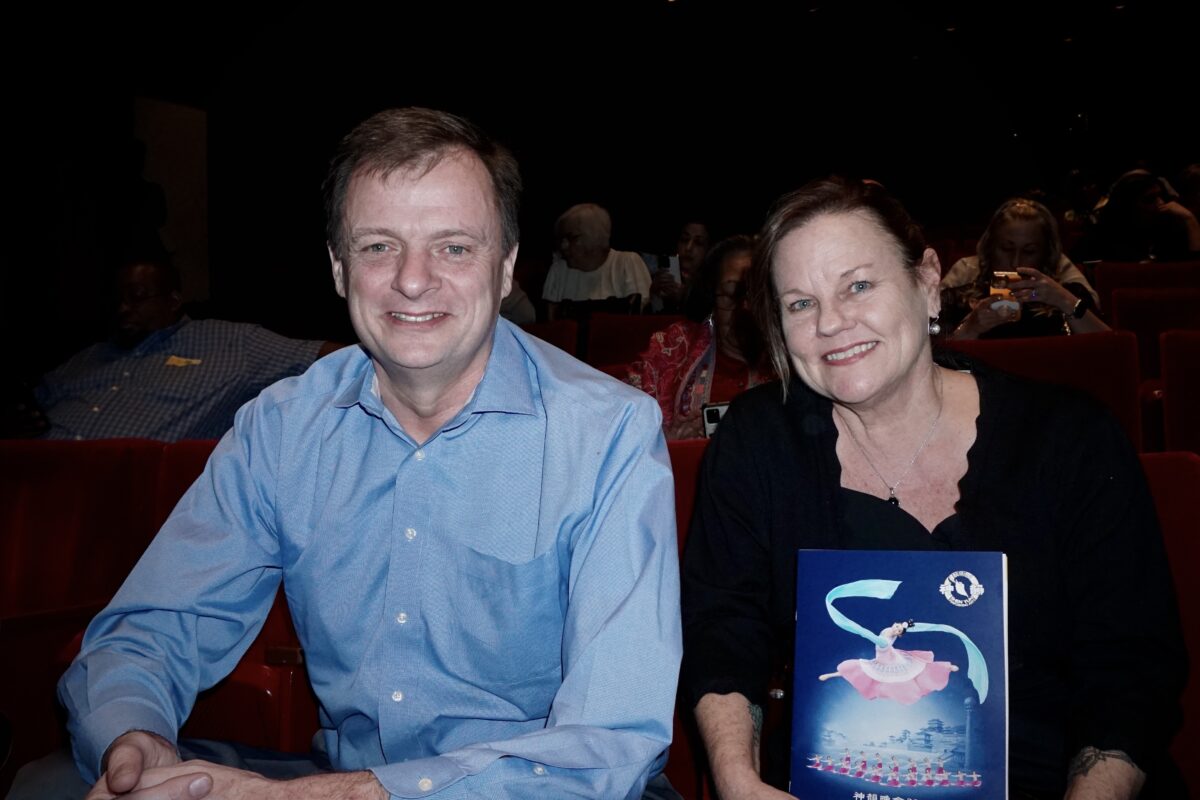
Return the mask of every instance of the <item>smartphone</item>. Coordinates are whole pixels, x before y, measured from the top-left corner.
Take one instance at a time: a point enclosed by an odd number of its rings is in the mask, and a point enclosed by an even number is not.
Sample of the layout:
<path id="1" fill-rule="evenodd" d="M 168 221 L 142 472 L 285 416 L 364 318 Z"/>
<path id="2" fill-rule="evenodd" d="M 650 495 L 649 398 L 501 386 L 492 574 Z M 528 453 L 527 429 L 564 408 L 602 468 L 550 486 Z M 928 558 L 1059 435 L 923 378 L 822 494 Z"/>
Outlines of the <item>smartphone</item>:
<path id="1" fill-rule="evenodd" d="M 989 294 L 992 296 L 1002 296 L 1006 298 L 1011 298 L 1011 291 L 1009 288 L 1009 283 L 1021 280 L 1022 276 L 1017 271 L 993 271 L 990 286 L 990 290 Z"/>
<path id="2" fill-rule="evenodd" d="M 729 406 L 728 402 L 705 404 L 702 409 L 704 427 L 704 431 L 706 438 L 710 438 L 715 432 L 721 419 L 727 411 Z"/>

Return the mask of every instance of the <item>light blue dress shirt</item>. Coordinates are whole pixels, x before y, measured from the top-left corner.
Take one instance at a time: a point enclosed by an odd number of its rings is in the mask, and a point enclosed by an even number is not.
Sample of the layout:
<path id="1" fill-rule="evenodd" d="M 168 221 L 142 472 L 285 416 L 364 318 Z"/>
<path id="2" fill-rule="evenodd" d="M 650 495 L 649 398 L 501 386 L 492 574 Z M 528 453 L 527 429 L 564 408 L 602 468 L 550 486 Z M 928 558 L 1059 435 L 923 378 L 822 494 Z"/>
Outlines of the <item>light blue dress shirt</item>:
<path id="1" fill-rule="evenodd" d="M 279 382 L 247 405 L 111 604 L 89 627 L 80 654 L 60 683 L 78 766 L 86 779 L 95 780 L 101 755 L 115 737 L 130 729 L 150 730 L 173 741 L 197 694 L 231 671 L 262 625 L 281 577 L 319 703 L 325 748 L 338 770 L 368 769 L 396 797 L 636 797 L 662 763 L 671 735 L 680 645 L 677 554 L 672 477 L 655 401 L 588 367 L 500 320 L 485 376 L 465 408 L 419 448 L 379 400 L 372 363 L 359 348 L 346 348 L 318 362 L 302 376 Z"/>

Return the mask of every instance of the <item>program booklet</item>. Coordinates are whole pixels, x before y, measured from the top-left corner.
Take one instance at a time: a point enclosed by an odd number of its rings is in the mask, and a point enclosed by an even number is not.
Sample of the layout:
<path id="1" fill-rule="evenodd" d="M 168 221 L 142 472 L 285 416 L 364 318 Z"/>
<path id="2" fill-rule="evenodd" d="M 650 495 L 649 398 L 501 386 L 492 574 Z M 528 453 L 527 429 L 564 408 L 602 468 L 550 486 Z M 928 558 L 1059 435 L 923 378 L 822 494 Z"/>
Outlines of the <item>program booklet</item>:
<path id="1" fill-rule="evenodd" d="M 799 550 L 790 793 L 806 800 L 959 800 L 1007 797 L 1008 734 L 1006 560 L 1003 553 L 955 551 Z"/>

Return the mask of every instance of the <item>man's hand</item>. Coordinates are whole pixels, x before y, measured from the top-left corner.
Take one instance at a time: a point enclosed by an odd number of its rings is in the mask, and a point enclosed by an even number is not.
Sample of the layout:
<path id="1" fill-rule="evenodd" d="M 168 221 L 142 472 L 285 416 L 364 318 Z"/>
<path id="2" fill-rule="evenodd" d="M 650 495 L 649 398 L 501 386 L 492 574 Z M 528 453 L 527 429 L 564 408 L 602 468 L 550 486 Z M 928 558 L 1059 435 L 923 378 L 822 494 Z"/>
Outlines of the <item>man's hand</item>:
<path id="1" fill-rule="evenodd" d="M 296 798 L 315 800 L 386 800 L 388 794 L 370 772 L 331 773 L 288 781 L 272 781 L 256 773 L 199 760 L 194 760 L 161 767 L 145 769 L 133 791 L 115 793 L 105 788 L 103 777 L 85 800 L 201 800 L 282 800 Z"/>
<path id="2" fill-rule="evenodd" d="M 130 731 L 115 739 L 106 752 L 101 765 L 103 773 L 87 799 L 125 794 L 137 786 L 145 770 L 178 764 L 180 759 L 175 746 L 158 735 L 144 731 Z M 97 795 L 98 789 L 102 794 Z"/>

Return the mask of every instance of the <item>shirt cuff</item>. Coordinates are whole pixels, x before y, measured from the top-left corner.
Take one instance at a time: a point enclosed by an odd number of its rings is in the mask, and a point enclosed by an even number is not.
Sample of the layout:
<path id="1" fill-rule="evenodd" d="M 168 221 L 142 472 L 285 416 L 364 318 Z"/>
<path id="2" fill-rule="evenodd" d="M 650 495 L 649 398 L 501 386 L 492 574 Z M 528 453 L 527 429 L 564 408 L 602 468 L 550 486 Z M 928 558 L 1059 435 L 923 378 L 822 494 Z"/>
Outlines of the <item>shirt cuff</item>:
<path id="1" fill-rule="evenodd" d="M 147 704 L 132 699 L 109 702 L 97 709 L 81 720 L 72 738 L 76 765 L 82 777 L 90 784 L 94 784 L 99 777 L 101 760 L 108 748 L 117 737 L 130 731 L 139 730 L 159 735 L 168 742 L 174 743 L 177 735 L 175 728 L 161 713 Z"/>

